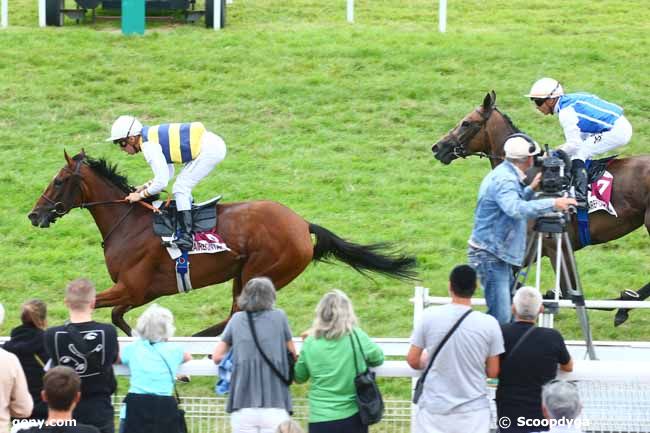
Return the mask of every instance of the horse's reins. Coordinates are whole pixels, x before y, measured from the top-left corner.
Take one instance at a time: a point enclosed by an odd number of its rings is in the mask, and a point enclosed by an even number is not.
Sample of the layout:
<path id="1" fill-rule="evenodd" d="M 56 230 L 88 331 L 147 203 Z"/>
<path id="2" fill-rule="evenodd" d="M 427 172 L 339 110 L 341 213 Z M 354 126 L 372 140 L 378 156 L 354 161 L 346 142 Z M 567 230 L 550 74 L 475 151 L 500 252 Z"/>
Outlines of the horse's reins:
<path id="1" fill-rule="evenodd" d="M 65 204 L 60 201 L 56 202 L 48 197 L 44 193 L 40 196 L 53 206 L 53 210 L 57 215 L 62 216 L 68 213 L 75 208 L 79 208 L 83 209 L 101 205 L 122 204 L 134 204 L 125 199 L 90 202 L 82 202 L 81 204 L 65 209 Z M 123 214 L 115 225 L 108 232 L 101 243 L 103 249 L 107 240 L 112 234 L 121 224 L 131 212 L 135 208 L 131 205 L 128 210 Z M 81 177 L 79 173 L 82 161 L 78 160 L 73 171 L 64 166 L 64 170 L 70 172 L 72 177 L 77 180 Z M 141 201 L 135 202 L 155 213 L 160 213 L 160 210 L 149 203 Z M 76 186 L 80 188 L 80 183 L 76 181 Z"/>
<path id="2" fill-rule="evenodd" d="M 451 141 L 453 142 L 452 153 L 457 157 L 465 159 L 470 156 L 477 156 L 480 158 L 484 158 L 503 160 L 502 156 L 491 154 L 484 152 L 469 152 L 467 149 L 467 145 L 484 127 L 496 108 L 491 109 L 487 114 L 481 111 L 478 108 L 474 110 L 481 116 L 482 120 L 478 122 L 474 122 L 458 137 L 451 135 Z"/>

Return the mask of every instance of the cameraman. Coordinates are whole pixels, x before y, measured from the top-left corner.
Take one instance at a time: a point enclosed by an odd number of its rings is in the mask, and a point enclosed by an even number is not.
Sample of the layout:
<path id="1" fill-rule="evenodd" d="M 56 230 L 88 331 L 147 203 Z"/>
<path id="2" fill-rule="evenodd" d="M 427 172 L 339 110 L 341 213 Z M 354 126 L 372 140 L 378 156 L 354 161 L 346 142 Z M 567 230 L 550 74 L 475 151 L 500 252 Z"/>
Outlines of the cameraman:
<path id="1" fill-rule="evenodd" d="M 524 134 L 512 134 L 504 143 L 505 160 L 485 177 L 480 186 L 473 230 L 469 240 L 468 261 L 476 270 L 483 288 L 489 314 L 493 316 L 502 324 L 509 323 L 511 316 L 511 296 L 510 289 L 514 281 L 514 267 L 522 266 L 524 259 L 528 219 L 535 218 L 553 211 L 567 211 L 570 205 L 576 205 L 576 200 L 563 197 L 532 200 L 535 191 L 541 180 L 541 172 L 536 176 L 529 186 L 525 186 L 526 170 L 533 165 L 533 155 L 540 153 L 540 148 L 531 138 Z"/>

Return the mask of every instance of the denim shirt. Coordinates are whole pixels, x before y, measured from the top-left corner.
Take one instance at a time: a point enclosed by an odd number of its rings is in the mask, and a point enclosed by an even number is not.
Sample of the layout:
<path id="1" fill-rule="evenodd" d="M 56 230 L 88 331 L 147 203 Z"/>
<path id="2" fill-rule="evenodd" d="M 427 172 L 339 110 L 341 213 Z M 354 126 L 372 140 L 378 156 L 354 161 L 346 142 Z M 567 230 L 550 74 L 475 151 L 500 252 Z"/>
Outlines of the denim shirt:
<path id="1" fill-rule="evenodd" d="M 550 198 L 546 199 L 531 200 L 535 192 L 529 187 L 525 187 L 521 181 L 516 167 L 510 161 L 504 161 L 484 178 L 480 186 L 475 214 L 474 227 L 469 241 L 470 245 L 493 254 L 499 259 L 516 266 L 522 266 L 524 257 L 528 219 L 540 216 L 553 210 L 554 199 Z"/>

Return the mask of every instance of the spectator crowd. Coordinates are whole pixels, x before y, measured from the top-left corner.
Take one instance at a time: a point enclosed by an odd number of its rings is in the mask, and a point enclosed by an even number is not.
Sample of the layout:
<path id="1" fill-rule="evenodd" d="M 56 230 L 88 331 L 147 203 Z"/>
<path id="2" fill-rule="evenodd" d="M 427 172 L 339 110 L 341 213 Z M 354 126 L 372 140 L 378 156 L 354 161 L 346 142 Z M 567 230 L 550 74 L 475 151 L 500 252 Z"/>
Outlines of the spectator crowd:
<path id="1" fill-rule="evenodd" d="M 67 285 L 64 300 L 69 316 L 65 324 L 48 328 L 46 303 L 36 299 L 22 304 L 21 320 L 0 352 L 0 432 L 119 433 L 186 433 L 186 428 L 176 389 L 178 367 L 192 359 L 180 344 L 169 341 L 176 331 L 171 311 L 154 303 L 141 314 L 134 330 L 135 340 L 120 350 L 114 325 L 93 321 L 95 287 L 89 280 L 77 279 Z M 513 320 L 500 325 L 494 316 L 472 310 L 471 299 L 477 287 L 477 273 L 473 266 L 460 265 L 451 270 L 448 285 L 451 304 L 426 309 L 414 326 L 406 359 L 411 368 L 423 370 L 422 391 L 417 402 L 415 432 L 458 433 L 490 431 L 491 418 L 487 378 L 499 379 L 496 394 L 497 418 L 507 417 L 512 423 L 498 426 L 501 433 L 523 433 L 543 431 L 559 423 L 550 420 L 578 419 L 582 407 L 576 385 L 555 379 L 558 370 L 571 371 L 574 365 L 559 332 L 534 325 L 543 309 L 541 294 L 531 286 L 518 289 L 511 303 Z M 260 277 L 247 281 L 238 300 L 239 311 L 232 316 L 213 352 L 212 359 L 220 368 L 219 390 L 228 390 L 226 407 L 233 432 L 301 433 L 302 429 L 292 418 L 291 383 L 308 383 L 309 433 L 366 433 L 369 429 L 360 413 L 354 379 L 358 372 L 384 363 L 383 351 L 360 326 L 349 297 L 338 289 L 325 294 L 317 305 L 312 326 L 301 334 L 304 343 L 298 355 L 286 312 L 275 307 L 276 291 L 271 279 Z M 120 363 L 130 368 L 130 385 L 119 414 L 115 413 L 111 398 L 117 388 L 113 366 Z M 0 324 L 6 315 L 0 303 Z M 520 419 L 530 420 L 521 426 Z"/>

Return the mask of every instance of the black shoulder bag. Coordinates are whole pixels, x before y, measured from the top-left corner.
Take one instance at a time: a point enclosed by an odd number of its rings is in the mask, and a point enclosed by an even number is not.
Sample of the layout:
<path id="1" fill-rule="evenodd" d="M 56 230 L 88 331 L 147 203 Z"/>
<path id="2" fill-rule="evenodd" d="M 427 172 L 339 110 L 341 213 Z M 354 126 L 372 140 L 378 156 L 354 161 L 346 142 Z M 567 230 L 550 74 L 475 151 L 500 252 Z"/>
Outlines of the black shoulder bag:
<path id="1" fill-rule="evenodd" d="M 383 416 L 384 408 L 384 404 L 383 399 L 375 379 L 375 373 L 368 369 L 367 361 L 357 334 L 353 331 L 348 335 L 351 342 L 356 374 L 354 381 L 356 392 L 356 401 L 358 405 L 360 418 L 363 425 L 371 425 L 379 422 Z M 360 373 L 358 367 L 355 347 L 352 335 L 353 333 L 365 364 L 365 371 Z"/>
<path id="2" fill-rule="evenodd" d="M 521 345 L 532 333 L 536 328 L 537 327 L 533 324 L 519 339 L 513 347 L 508 354 L 505 355 L 501 364 L 503 367 L 505 364 L 506 360 L 511 360 L 513 355 Z"/>
<path id="3" fill-rule="evenodd" d="M 286 355 L 288 359 L 289 373 L 288 378 L 283 375 L 276 367 L 263 351 L 260 346 L 257 337 L 252 317 L 252 313 L 249 311 L 246 312 L 253 339 L 255 344 L 263 359 L 276 375 L 286 386 L 290 386 L 294 379 L 295 371 L 295 360 L 292 353 L 286 348 Z"/>
<path id="4" fill-rule="evenodd" d="M 185 411 L 181 407 L 181 401 L 177 390 L 176 383 L 176 376 L 171 369 L 164 357 L 152 344 L 152 349 L 160 356 L 167 368 L 171 376 L 172 382 L 174 387 L 174 391 L 175 397 L 177 403 L 178 417 L 178 433 L 188 433 L 187 425 L 185 418 Z"/>
<path id="5" fill-rule="evenodd" d="M 448 340 L 453 333 L 454 333 L 461 323 L 473 310 L 471 309 L 464 313 L 458 320 L 445 336 L 441 342 L 438 346 L 436 350 L 432 355 L 426 368 L 422 375 L 418 379 L 413 394 L 413 398 L 412 400 L 414 404 L 417 404 L 422 394 L 426 377 L 429 371 L 432 366 L 434 361 L 441 349 Z"/>

